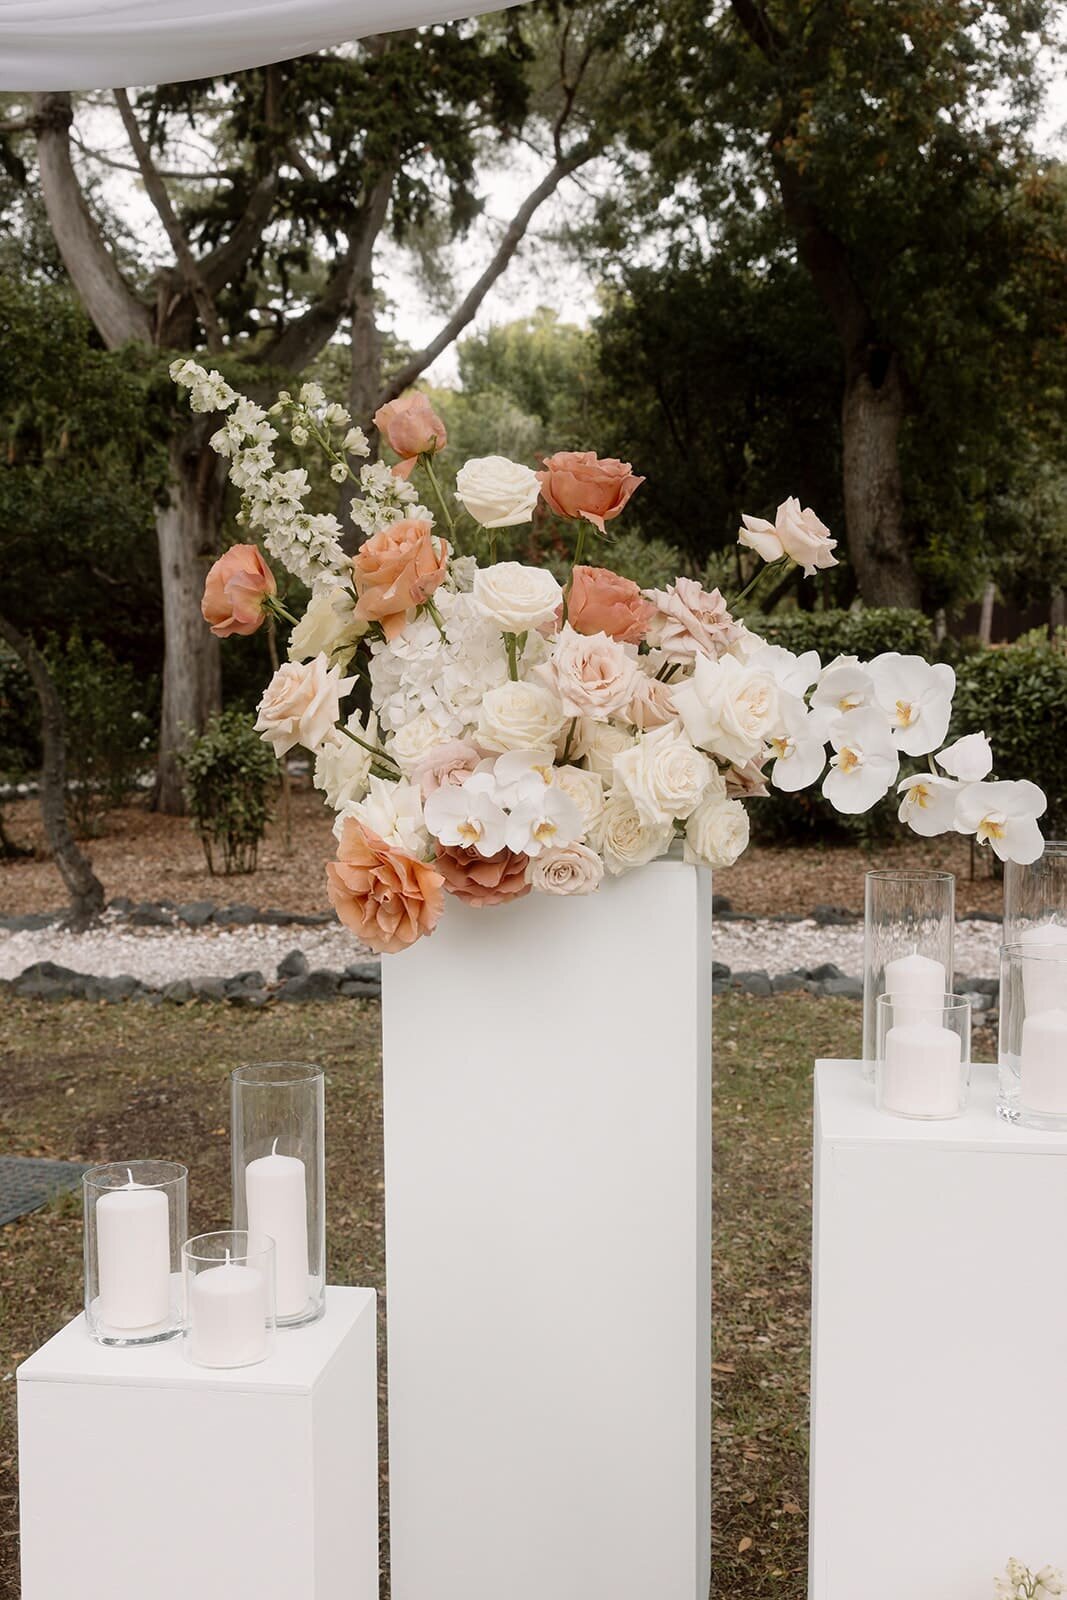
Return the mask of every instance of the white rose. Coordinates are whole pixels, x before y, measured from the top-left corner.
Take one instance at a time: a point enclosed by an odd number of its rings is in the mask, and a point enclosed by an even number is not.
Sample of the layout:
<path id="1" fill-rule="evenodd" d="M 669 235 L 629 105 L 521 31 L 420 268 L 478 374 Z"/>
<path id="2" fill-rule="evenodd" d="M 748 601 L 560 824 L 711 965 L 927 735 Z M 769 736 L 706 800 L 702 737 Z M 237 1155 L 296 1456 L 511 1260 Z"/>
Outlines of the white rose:
<path id="1" fill-rule="evenodd" d="M 573 800 L 581 813 L 587 833 L 593 828 L 603 811 L 605 795 L 603 779 L 595 772 L 582 769 L 571 765 L 552 768 L 551 781 Z"/>
<path id="2" fill-rule="evenodd" d="M 713 765 L 680 730 L 676 723 L 665 725 L 641 736 L 633 746 L 615 757 L 614 771 L 617 782 L 627 792 L 645 825 L 664 824 L 689 815 L 699 804 L 711 781 Z"/>
<path id="3" fill-rule="evenodd" d="M 674 833 L 673 823 L 645 825 L 627 794 L 609 798 L 594 830 L 593 843 L 603 858 L 607 870 L 615 876 L 640 866 L 665 853 L 671 843 Z"/>
<path id="4" fill-rule="evenodd" d="M 282 756 L 299 743 L 315 753 L 322 746 L 339 720 L 339 702 L 354 686 L 356 678 L 342 678 L 340 666 L 330 668 L 325 655 L 320 653 L 307 664 L 285 663 L 275 673 L 258 706 L 258 718 L 254 728 L 274 747 L 276 755 Z"/>
<path id="5" fill-rule="evenodd" d="M 554 620 L 557 609 L 561 606 L 563 594 L 561 586 L 549 570 L 515 562 L 504 562 L 476 571 L 472 593 L 479 610 L 505 632 L 520 633 L 534 629 Z"/>
<path id="6" fill-rule="evenodd" d="M 324 743 L 316 756 L 313 779 L 315 787 L 323 792 L 327 803 L 332 810 L 338 811 L 355 804 L 366 795 L 372 759 L 371 751 L 336 729 Z M 373 745 L 377 742 L 377 720 L 372 712 L 367 725 L 365 730 L 357 712 L 348 721 L 348 728 L 368 744 Z"/>
<path id="7" fill-rule="evenodd" d="M 601 778 L 606 785 L 613 780 L 613 765 L 615 756 L 630 747 L 635 742 L 632 734 L 612 723 L 600 722 L 590 719 L 582 719 L 578 728 L 578 736 L 574 746 L 574 752 L 585 760 L 589 770 Z"/>
<path id="8" fill-rule="evenodd" d="M 439 725 L 427 711 L 422 711 L 399 729 L 387 747 L 402 772 L 410 777 L 418 764 L 436 744 L 443 742 L 445 738 Z"/>
<path id="9" fill-rule="evenodd" d="M 564 721 L 564 712 L 558 697 L 545 687 L 536 684 L 508 681 L 486 693 L 481 700 L 475 741 L 484 749 L 497 752 L 524 749 L 548 749 L 553 748 Z"/>
<path id="10" fill-rule="evenodd" d="M 579 842 L 551 849 L 530 860 L 525 877 L 535 891 L 558 895 L 587 894 L 596 890 L 603 878 L 604 866 L 597 853 Z"/>
<path id="11" fill-rule="evenodd" d="M 687 733 L 694 744 L 739 767 L 761 755 L 765 744 L 776 730 L 779 717 L 779 695 L 777 686 L 771 674 L 746 668 L 733 657 L 728 655 L 716 660 L 703 656 L 697 658 L 693 677 L 674 688 L 674 701 Z"/>
<path id="12" fill-rule="evenodd" d="M 456 494 L 467 510 L 479 524 L 487 528 L 509 527 L 530 521 L 540 492 L 538 477 L 530 468 L 497 455 L 468 460 L 456 475 Z"/>
<path id="13" fill-rule="evenodd" d="M 300 662 L 322 653 L 342 669 L 347 666 L 355 651 L 358 640 L 367 630 L 368 624 L 354 618 L 352 597 L 341 587 L 330 588 L 323 587 L 314 593 L 302 618 L 293 629 L 289 639 L 288 654 L 290 661 Z"/>
<path id="14" fill-rule="evenodd" d="M 567 716 L 606 717 L 623 710 L 633 697 L 640 676 L 635 653 L 605 634 L 582 635 L 566 624 L 556 639 L 550 663 L 538 672 L 558 692 Z"/>
<path id="15" fill-rule="evenodd" d="M 722 867 L 732 866 L 748 845 L 750 827 L 748 813 L 740 801 L 724 798 L 715 792 L 692 813 L 687 822 L 684 855 L 686 862 Z"/>

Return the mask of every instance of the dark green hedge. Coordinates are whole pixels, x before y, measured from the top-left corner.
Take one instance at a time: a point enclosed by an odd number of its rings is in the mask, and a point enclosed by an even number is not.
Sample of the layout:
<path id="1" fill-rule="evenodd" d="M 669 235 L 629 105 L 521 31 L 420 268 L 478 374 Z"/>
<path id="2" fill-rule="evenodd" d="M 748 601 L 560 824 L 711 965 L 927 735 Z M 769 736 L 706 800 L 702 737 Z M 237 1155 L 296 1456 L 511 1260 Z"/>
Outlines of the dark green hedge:
<path id="1" fill-rule="evenodd" d="M 1041 825 L 1046 837 L 1067 837 L 1067 653 L 1051 646 L 1030 643 L 991 649 L 965 658 L 957 665 L 957 687 L 951 737 L 983 729 L 992 742 L 997 778 L 1030 778 L 1044 789 L 1050 805 Z"/>
<path id="2" fill-rule="evenodd" d="M 871 608 L 855 610 L 795 611 L 766 616 L 745 617 L 746 625 L 769 642 L 800 654 L 813 649 L 819 651 L 824 665 L 839 655 L 855 655 L 865 659 L 890 651 L 931 657 L 934 648 L 931 624 L 921 612 L 890 608 Z"/>

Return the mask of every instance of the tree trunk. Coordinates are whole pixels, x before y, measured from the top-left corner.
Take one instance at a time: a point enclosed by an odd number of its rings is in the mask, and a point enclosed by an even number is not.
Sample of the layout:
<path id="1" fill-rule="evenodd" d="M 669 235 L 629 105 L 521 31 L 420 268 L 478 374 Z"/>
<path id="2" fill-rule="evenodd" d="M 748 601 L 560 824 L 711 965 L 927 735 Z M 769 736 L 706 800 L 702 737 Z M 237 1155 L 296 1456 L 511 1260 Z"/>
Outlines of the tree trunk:
<path id="1" fill-rule="evenodd" d="M 904 398 L 896 354 L 874 349 L 847 360 L 842 411 L 843 485 L 849 555 L 863 600 L 870 605 L 919 609 L 922 596 L 903 528 L 903 500 L 898 445 L 904 414 Z"/>
<path id="2" fill-rule="evenodd" d="M 354 423 L 364 429 L 371 447 L 370 461 L 377 459 L 379 448 L 378 434 L 372 422 L 382 384 L 382 345 L 376 318 L 373 273 L 369 263 L 354 281 L 351 329 L 351 350 L 347 402 Z M 342 487 L 338 512 L 344 531 L 343 546 L 351 552 L 357 548 L 362 536 L 358 528 L 354 527 L 349 515 L 352 502 L 359 496 L 358 486 L 349 480 Z"/>
<path id="3" fill-rule="evenodd" d="M 990 646 L 992 639 L 996 590 L 994 582 L 987 582 L 983 591 L 980 610 L 978 633 L 980 643 L 986 647 Z"/>
<path id="4" fill-rule="evenodd" d="M 171 446 L 171 494 L 169 504 L 157 514 L 157 532 L 162 580 L 164 636 L 163 694 L 155 803 L 158 810 L 177 816 L 184 813 L 184 796 L 179 759 L 191 733 L 199 732 L 221 704 L 221 667 L 219 647 L 202 616 L 201 603 L 206 572 L 218 554 L 224 477 L 219 460 L 208 445 L 178 440 Z"/>
<path id="5" fill-rule="evenodd" d="M 1067 627 L 1067 589 L 1060 587 L 1053 589 L 1050 599 L 1049 618 L 1050 635 L 1055 640 L 1058 631 Z"/>
<path id="6" fill-rule="evenodd" d="M 46 834 L 58 869 L 71 896 L 69 924 L 77 928 L 86 926 L 103 911 L 105 900 L 103 886 L 93 872 L 89 861 L 75 841 L 67 813 L 65 734 L 63 707 L 45 660 L 31 639 L 0 616 L 0 634 L 21 659 L 29 674 L 40 704 L 42 735 L 41 808 Z"/>

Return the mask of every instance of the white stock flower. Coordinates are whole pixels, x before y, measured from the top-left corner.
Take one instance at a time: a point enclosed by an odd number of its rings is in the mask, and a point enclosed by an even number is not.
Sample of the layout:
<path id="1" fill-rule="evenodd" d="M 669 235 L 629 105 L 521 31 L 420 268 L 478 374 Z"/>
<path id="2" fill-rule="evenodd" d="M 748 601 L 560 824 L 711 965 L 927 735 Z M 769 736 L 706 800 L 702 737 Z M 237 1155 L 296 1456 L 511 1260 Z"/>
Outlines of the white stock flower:
<path id="1" fill-rule="evenodd" d="M 583 895 L 596 891 L 604 877 L 604 865 L 595 851 L 580 843 L 572 843 L 565 846 L 554 847 L 531 859 L 526 869 L 526 879 L 535 891 L 556 895 Z"/>
<path id="2" fill-rule="evenodd" d="M 869 673 L 855 657 L 839 657 L 825 668 L 811 697 L 811 707 L 840 715 L 870 706 L 874 700 L 874 683 Z"/>
<path id="3" fill-rule="evenodd" d="M 353 816 L 385 843 L 419 859 L 425 858 L 429 852 L 429 835 L 424 822 L 421 790 L 404 779 L 394 782 L 371 776 L 366 797 L 361 801 L 339 812 L 332 831 L 340 839 L 345 820 Z"/>
<path id="4" fill-rule="evenodd" d="M 1063 1595 L 1067 1590 L 1062 1571 L 1055 1569 L 1050 1566 L 1045 1566 L 1038 1571 L 1035 1577 L 1034 1600 L 1045 1600 L 1045 1596 L 1055 1597 Z"/>
<path id="5" fill-rule="evenodd" d="M 822 793 L 837 810 L 845 814 L 859 814 L 870 810 L 888 791 L 899 771 L 899 757 L 884 715 L 878 708 L 870 707 L 847 713 L 831 724 L 827 732 L 836 754 L 831 759 L 830 769 L 822 785 Z"/>
<path id="6" fill-rule="evenodd" d="M 348 665 L 368 625 L 354 617 L 352 596 L 342 587 L 321 585 L 312 595 L 304 615 L 293 629 L 289 637 L 288 654 L 290 661 L 303 661 L 321 653 L 343 669 Z"/>
<path id="7" fill-rule="evenodd" d="M 667 852 L 674 835 L 674 824 L 644 825 L 628 794 L 609 797 L 594 830 L 592 843 L 603 858 L 607 871 L 617 876 L 644 864 Z"/>
<path id="8" fill-rule="evenodd" d="M 445 784 L 433 791 L 424 803 L 424 819 L 429 830 L 443 845 L 475 850 L 484 857 L 493 856 L 505 847 L 508 820 L 493 792 L 493 779 L 490 773 L 475 773 L 461 785 Z"/>
<path id="9" fill-rule="evenodd" d="M 334 811 L 344 810 L 359 802 L 367 792 L 372 760 L 371 751 L 335 729 L 320 748 L 315 760 L 313 778 L 314 786 L 323 792 L 327 804 Z M 348 720 L 346 727 L 369 745 L 377 744 L 377 720 L 371 712 L 365 730 L 357 711 Z"/>
<path id="10" fill-rule="evenodd" d="M 347 431 L 342 442 L 342 448 L 347 453 L 363 457 L 369 455 L 370 447 L 365 434 L 360 427 L 352 427 Z"/>
<path id="11" fill-rule="evenodd" d="M 956 780 L 926 772 L 906 778 L 898 785 L 898 793 L 903 796 L 898 812 L 898 820 L 921 836 L 934 837 L 954 830 L 957 801 L 961 786 Z"/>
<path id="12" fill-rule="evenodd" d="M 572 752 L 586 761 L 588 769 L 608 785 L 613 778 L 615 756 L 630 747 L 634 741 L 634 735 L 613 723 L 589 719 L 580 719 Z"/>
<path id="13" fill-rule="evenodd" d="M 940 752 L 935 758 L 939 766 L 951 776 L 968 783 L 982 781 L 988 777 L 993 765 L 993 756 L 990 742 L 983 731 L 962 737 Z"/>
<path id="14" fill-rule="evenodd" d="M 826 764 L 826 745 L 830 718 L 825 712 L 808 710 L 803 701 L 790 696 L 783 696 L 779 729 L 769 742 L 775 759 L 770 779 L 773 786 L 784 792 L 793 793 L 809 787 L 821 777 Z"/>
<path id="15" fill-rule="evenodd" d="M 538 672 L 560 697 L 566 716 L 606 718 L 623 710 L 633 697 L 640 676 L 635 652 L 603 633 L 582 635 L 566 624 L 555 640 L 550 661 Z"/>
<path id="16" fill-rule="evenodd" d="M 530 682 L 513 682 L 509 680 L 488 691 L 481 700 L 476 733 L 477 742 L 485 749 L 499 752 L 521 749 L 553 747 L 565 719 L 563 709 L 558 697 L 545 687 Z"/>
<path id="17" fill-rule="evenodd" d="M 673 723 L 641 735 L 632 748 L 614 757 L 615 779 L 627 793 L 643 823 L 647 825 L 664 824 L 690 815 L 700 803 L 711 781 L 712 764 Z"/>
<path id="18" fill-rule="evenodd" d="M 456 494 L 471 516 L 481 525 L 490 529 L 514 526 L 530 521 L 540 493 L 540 485 L 537 476 L 530 468 L 498 455 L 469 459 L 458 472 L 456 480 Z"/>
<path id="19" fill-rule="evenodd" d="M 779 719 L 779 695 L 774 679 L 768 673 L 755 671 L 728 655 L 716 660 L 705 657 L 697 657 L 693 677 L 674 688 L 674 701 L 687 733 L 693 744 L 739 766 L 760 756 Z"/>
<path id="20" fill-rule="evenodd" d="M 750 826 L 747 810 L 741 802 L 718 794 L 712 794 L 692 813 L 686 824 L 684 858 L 687 862 L 722 867 L 732 866 L 748 846 Z"/>
<path id="21" fill-rule="evenodd" d="M 922 756 L 934 751 L 945 737 L 949 724 L 955 687 L 955 673 L 952 667 L 943 663 L 930 664 L 919 656 L 888 652 L 873 659 L 866 668 L 873 682 L 876 702 L 888 716 L 897 748 L 904 753 L 913 756 Z"/>
<path id="22" fill-rule="evenodd" d="M 1027 780 L 1012 781 L 978 782 L 964 786 L 959 792 L 956 809 L 956 830 L 962 833 L 975 836 L 979 844 L 989 844 L 999 860 L 1027 864 L 1036 861 L 1043 853 L 1044 841 L 1036 819 L 1046 810 L 1046 797 L 1038 786 Z"/>
<path id="23" fill-rule="evenodd" d="M 475 575 L 473 590 L 474 599 L 480 610 L 504 632 L 520 633 L 537 628 L 554 620 L 556 612 L 562 603 L 563 591 L 553 574 L 546 569 L 510 561 L 479 569 Z"/>
<path id="24" fill-rule="evenodd" d="M 341 667 L 330 668 L 325 655 L 320 654 L 307 663 L 284 663 L 273 676 L 258 706 L 259 713 L 255 728 L 281 757 L 299 743 L 314 753 L 318 751 L 339 720 L 339 701 L 351 691 L 356 678 L 341 678 Z"/>
<path id="25" fill-rule="evenodd" d="M 565 765 L 552 768 L 551 781 L 574 801 L 581 813 L 586 833 L 591 832 L 603 811 L 605 798 L 604 781 L 598 773 L 571 765 Z"/>
<path id="26" fill-rule="evenodd" d="M 527 785 L 511 811 L 507 823 L 506 842 L 509 850 L 534 858 L 544 851 L 579 841 L 585 832 L 582 816 L 575 802 L 558 787 L 534 781 Z"/>

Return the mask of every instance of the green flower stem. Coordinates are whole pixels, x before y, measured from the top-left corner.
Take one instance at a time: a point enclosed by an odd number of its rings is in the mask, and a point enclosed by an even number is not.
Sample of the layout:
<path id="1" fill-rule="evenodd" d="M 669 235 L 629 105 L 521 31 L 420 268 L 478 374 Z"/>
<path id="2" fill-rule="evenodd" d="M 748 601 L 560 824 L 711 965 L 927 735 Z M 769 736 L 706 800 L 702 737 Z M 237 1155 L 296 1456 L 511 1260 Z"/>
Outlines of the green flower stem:
<path id="1" fill-rule="evenodd" d="M 395 769 L 399 773 L 399 766 L 388 753 L 379 747 L 373 745 L 353 733 L 341 723 L 335 724 L 339 731 L 366 751 L 371 754 L 375 761 L 383 765 L 387 764 Z"/>
<path id="2" fill-rule="evenodd" d="M 569 759 L 570 754 L 578 723 L 578 718 L 576 715 L 571 721 L 567 734 L 561 760 L 561 765 L 566 765 Z"/>
<path id="3" fill-rule="evenodd" d="M 507 654 L 509 678 L 513 681 L 518 681 L 517 646 L 517 635 L 512 632 L 505 632 L 503 636 Z"/>
<path id="4" fill-rule="evenodd" d="M 582 519 L 579 524 L 576 542 L 574 560 L 572 566 L 572 583 L 573 581 L 573 568 L 581 564 L 584 551 L 587 523 Z"/>
<path id="5" fill-rule="evenodd" d="M 737 607 L 746 599 L 752 596 L 767 574 L 781 570 L 787 563 L 791 561 L 791 557 L 785 555 L 769 563 L 764 563 L 757 571 L 751 580 L 729 604 L 729 609 L 732 614 L 736 612 Z"/>
<path id="6" fill-rule="evenodd" d="M 455 521 L 448 508 L 432 465 L 432 455 L 424 454 L 418 458 L 426 471 L 435 495 L 437 502 L 449 531 L 450 535 L 455 536 Z"/>
<path id="7" fill-rule="evenodd" d="M 423 603 L 421 609 L 430 615 L 436 626 L 442 640 L 447 640 L 444 624 L 434 600 L 430 599 Z"/>
<path id="8" fill-rule="evenodd" d="M 280 617 L 295 627 L 299 621 L 289 612 L 278 598 L 274 596 L 266 600 L 264 608 L 271 614 Z"/>

